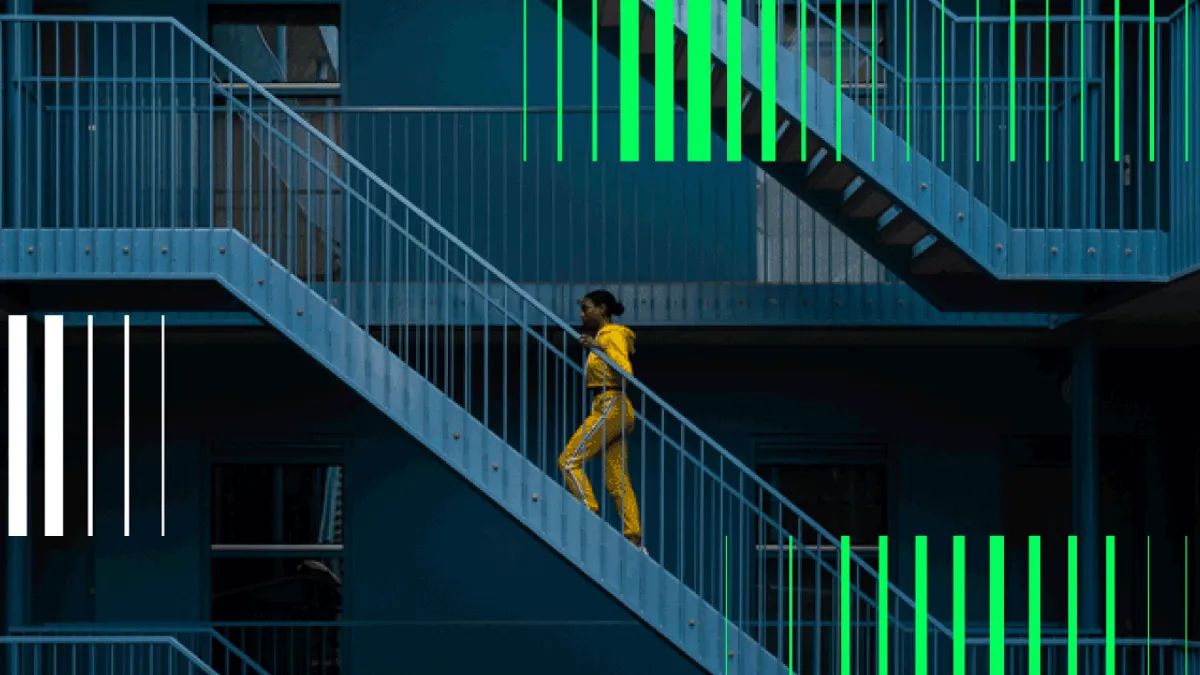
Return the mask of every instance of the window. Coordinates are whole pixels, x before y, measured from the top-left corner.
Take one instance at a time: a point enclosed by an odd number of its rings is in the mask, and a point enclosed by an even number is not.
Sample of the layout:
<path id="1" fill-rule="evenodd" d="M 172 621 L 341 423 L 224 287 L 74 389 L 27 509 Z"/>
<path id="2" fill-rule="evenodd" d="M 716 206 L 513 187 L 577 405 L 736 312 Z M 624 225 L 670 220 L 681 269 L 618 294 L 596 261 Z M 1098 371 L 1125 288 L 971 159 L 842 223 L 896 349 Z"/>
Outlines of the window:
<path id="1" fill-rule="evenodd" d="M 336 624 L 342 619 L 343 537 L 342 466 L 335 462 L 272 462 L 216 461 L 211 469 L 211 618 L 233 643 L 269 670 L 276 664 L 306 662 L 337 666 L 341 635 Z M 250 630 L 244 626 L 220 626 L 232 622 L 255 622 L 267 625 Z"/>
<path id="2" fill-rule="evenodd" d="M 319 92 L 329 96 L 339 96 L 341 78 L 339 12 L 338 5 L 272 6 L 232 5 L 212 5 L 210 9 L 210 37 L 212 45 L 252 79 L 278 94 Z M 215 76 L 224 79 L 219 71 Z"/>
<path id="3" fill-rule="evenodd" d="M 888 532 L 888 503 L 886 449 L 877 446 L 809 447 L 792 444 L 759 445 L 756 472 L 785 498 L 836 537 L 850 536 L 851 550 L 873 569 L 878 567 L 878 538 Z M 836 643 L 839 597 L 839 548 L 808 525 L 801 525 L 794 514 L 767 502 L 762 509 L 771 517 L 778 515 L 785 530 L 796 536 L 792 585 L 795 595 L 792 619 L 800 627 L 798 639 L 811 646 L 816 640 L 826 641 L 821 650 L 831 658 L 837 653 Z M 787 637 L 787 543 L 769 535 L 758 543 L 758 597 L 765 603 L 762 614 L 766 619 L 764 640 L 770 649 Z M 850 581 L 859 591 L 852 601 L 853 621 L 873 624 L 876 620 L 873 600 L 876 596 L 876 577 L 852 564 Z M 870 650 L 873 644 L 863 643 L 859 649 Z M 832 660 L 822 668 L 835 668 Z M 857 636 L 856 644 L 866 636 Z"/>

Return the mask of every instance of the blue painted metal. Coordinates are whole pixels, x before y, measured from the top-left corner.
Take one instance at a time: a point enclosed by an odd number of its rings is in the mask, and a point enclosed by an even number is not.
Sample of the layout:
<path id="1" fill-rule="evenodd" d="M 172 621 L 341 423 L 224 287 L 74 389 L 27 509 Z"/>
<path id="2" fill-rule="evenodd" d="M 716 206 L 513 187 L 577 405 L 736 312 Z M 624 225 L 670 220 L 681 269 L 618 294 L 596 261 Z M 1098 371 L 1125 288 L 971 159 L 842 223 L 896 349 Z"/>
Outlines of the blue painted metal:
<path id="1" fill-rule="evenodd" d="M 237 662 L 217 662 L 214 667 L 224 673 L 236 672 L 251 675 L 329 675 L 347 667 L 331 645 L 339 644 L 332 636 L 356 629 L 378 629 L 402 631 L 417 626 L 419 622 L 360 621 L 275 623 L 259 622 L 218 623 L 211 626 L 162 625 L 116 626 L 39 626 L 20 629 L 22 635 L 125 635 L 138 632 L 148 635 L 169 635 L 187 648 L 198 644 L 202 650 L 206 640 L 221 641 L 222 649 L 236 650 L 238 644 L 261 655 L 259 660 L 246 659 Z M 1179 640 L 1118 638 L 1113 643 L 1118 671 L 1124 675 L 1182 675 L 1200 666 L 1200 654 L 1196 653 L 1197 644 Z M 1068 639 L 1063 631 L 1045 631 L 1042 638 L 1041 672 L 1047 675 L 1068 675 Z M 1006 633 L 1003 675 L 1024 675 L 1029 672 L 1027 635 L 1019 630 Z M 986 630 L 966 639 L 966 669 L 963 675 L 997 675 L 991 668 Z M 1078 644 L 1079 673 L 1103 673 L 1106 640 L 1102 637 L 1080 634 Z M 861 661 L 866 645 L 855 645 L 853 673 L 858 675 L 879 673 L 878 664 Z M 895 658 L 888 663 L 888 672 L 897 675 L 920 675 L 911 659 Z M 930 673 L 950 672 L 949 661 L 932 662 Z M 930 653 L 945 653 L 946 644 L 930 642 Z M 308 659 L 296 659 L 296 652 L 312 656 Z M 819 672 L 841 672 L 836 666 Z"/>
<path id="2" fill-rule="evenodd" d="M 55 635 L 0 635 L 0 646 L 15 669 L 10 673 L 51 672 L 66 675 L 115 675 L 119 673 L 127 675 L 158 675 L 162 673 L 188 673 L 198 675 L 220 675 L 216 671 L 174 638 L 138 635 L 105 636 Z"/>
<path id="3" fill-rule="evenodd" d="M 814 141 L 830 160 L 840 144 L 840 162 L 867 180 L 852 183 L 842 201 L 865 188 L 881 191 L 932 229 L 932 235 L 912 248 L 916 259 L 942 241 L 996 278 L 1033 280 L 1164 281 L 1183 268 L 1168 265 L 1169 242 L 1195 223 L 1180 216 L 1187 189 L 1167 194 L 1171 175 L 1191 175 L 1181 157 L 1183 110 L 1155 107 L 1155 138 L 1150 138 L 1145 46 L 1151 31 L 1162 41 L 1182 32 L 1182 9 L 1152 22 L 1145 17 L 1122 17 L 1126 64 L 1120 78 L 1124 110 L 1120 146 L 1114 149 L 1111 114 L 1105 108 L 1113 99 L 1117 75 L 1101 69 L 1082 85 L 1068 75 L 1040 76 L 1028 55 L 1032 37 L 1065 35 L 1068 45 L 1080 22 L 1079 16 L 1017 16 L 1012 23 L 1026 54 L 1010 68 L 1008 57 L 1009 16 L 960 17 L 937 2 L 913 2 L 912 38 L 900 32 L 900 20 L 884 27 L 890 45 L 912 50 L 901 59 L 884 56 L 872 70 L 873 51 L 844 26 L 839 35 L 828 7 L 808 3 L 810 34 L 805 41 L 786 40 L 777 65 L 777 100 L 784 115 L 778 135 L 798 149 L 801 112 Z M 758 19 L 762 2 L 743 2 L 742 59 L 745 85 L 760 91 Z M 725 2 L 715 2 L 712 44 L 720 71 L 725 64 Z M 1085 16 L 1084 27 L 1100 35 L 1114 23 L 1113 17 Z M 1181 70 L 1157 56 L 1158 74 L 1182 85 Z M 677 32 L 687 37 L 687 2 L 674 0 Z M 870 6 L 856 0 L 843 4 L 844 16 L 870 16 Z M 847 64 L 842 81 L 836 83 L 829 63 L 836 49 Z M 1086 125 L 1078 126 L 1080 87 L 1085 91 Z M 796 23 L 780 7 L 777 22 L 783 32 Z M 799 99 L 800 74 L 807 69 L 808 101 Z M 601 17 L 616 17 L 615 0 L 602 3 Z M 742 110 L 747 125 L 757 124 L 756 107 Z M 808 44 L 807 67 L 792 44 Z M 1131 155 L 1131 178 L 1120 161 L 1113 155 Z M 654 0 L 641 0 L 646 14 L 653 14 Z M 742 150 L 754 154 L 752 138 L 748 136 Z M 1155 163 L 1149 161 L 1151 141 L 1157 152 Z M 797 155 L 779 161 L 797 162 Z"/>
<path id="4" fill-rule="evenodd" d="M 631 375 L 621 385 L 636 414 L 638 424 L 627 440 L 650 556 L 632 547 L 610 523 L 607 500 L 596 516 L 569 494 L 557 472 L 556 457 L 587 408 L 577 333 L 553 312 L 175 21 L 143 18 L 17 16 L 0 19 L 3 31 L 30 24 L 57 26 L 61 35 L 91 29 L 97 55 L 86 76 L 26 78 L 21 93 L 37 104 L 34 120 L 17 130 L 39 143 L 48 137 L 58 153 L 22 153 L 12 192 L 33 195 L 35 208 L 0 230 L 0 278 L 14 282 L 214 279 L 261 318 L 301 347 L 689 657 L 713 673 L 782 673 L 788 671 L 784 608 L 790 605 L 780 558 L 791 540 L 810 581 L 800 580 L 795 621 L 803 644 L 798 656 L 824 671 L 831 665 L 844 623 L 856 644 L 873 645 L 879 619 L 887 615 L 895 658 L 911 662 L 914 602 L 893 585 L 885 608 L 867 590 L 876 573 L 855 554 L 842 570 L 825 555 L 841 543 Z M 296 209 L 287 189 L 301 172 L 332 195 L 317 208 Z M 852 582 L 850 618 L 805 598 L 833 597 L 837 581 L 848 576 Z M 89 97 L 87 117 L 45 111 L 43 100 Z M 650 462 L 671 466 L 677 481 L 645 485 Z M 928 637 L 932 650 L 948 644 L 950 629 L 931 618 Z M 479 329 L 485 349 L 456 341 L 455 327 Z M 520 357 L 492 357 L 488 341 L 523 347 Z M 423 308 L 411 315 L 395 310 L 396 294 Z M 99 171 L 84 172 L 71 153 L 85 151 Z M 249 149 L 257 141 L 275 160 L 259 160 Z M 496 382 L 498 390 L 472 390 L 471 382 Z M 438 360 L 433 343 L 458 357 Z M 868 653 L 856 672 L 873 670 Z"/>

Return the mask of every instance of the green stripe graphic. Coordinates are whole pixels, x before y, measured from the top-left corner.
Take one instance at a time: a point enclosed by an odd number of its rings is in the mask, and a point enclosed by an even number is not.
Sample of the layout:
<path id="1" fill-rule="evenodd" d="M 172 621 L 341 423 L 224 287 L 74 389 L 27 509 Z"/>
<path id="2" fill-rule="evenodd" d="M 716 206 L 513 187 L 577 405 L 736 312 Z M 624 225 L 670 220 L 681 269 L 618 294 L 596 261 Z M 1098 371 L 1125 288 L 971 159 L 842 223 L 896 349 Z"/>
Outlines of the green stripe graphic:
<path id="1" fill-rule="evenodd" d="M 965 600 L 965 537 L 955 535 L 953 539 L 953 601 L 953 675 L 966 675 L 965 644 L 966 623 Z"/>
<path id="2" fill-rule="evenodd" d="M 726 51 L 727 71 L 726 96 L 727 162 L 741 162 L 741 117 L 742 91 L 741 0 L 727 0 L 727 40 Z"/>
<path id="3" fill-rule="evenodd" d="M 1115 642 L 1116 638 L 1115 629 L 1115 536 L 1106 536 L 1105 549 L 1106 572 L 1105 579 L 1105 646 L 1104 655 L 1106 675 L 1116 675 Z"/>
<path id="4" fill-rule="evenodd" d="M 1068 563 L 1067 567 L 1068 575 L 1067 594 L 1068 628 L 1067 675 L 1078 675 L 1078 536 L 1068 536 Z"/>
<path id="5" fill-rule="evenodd" d="M 687 87 L 687 107 L 688 135 L 687 157 L 688 161 L 710 162 L 711 158 L 712 123 L 711 114 L 711 82 L 712 54 L 711 43 L 712 25 L 711 0 L 689 0 L 687 17 L 688 37 L 688 81 L 697 85 Z"/>
<path id="6" fill-rule="evenodd" d="M 1004 638 L 1004 536 L 991 536 L 989 542 L 989 657 L 991 675 L 1005 675 L 1003 670 L 1005 645 Z"/>
<path id="7" fill-rule="evenodd" d="M 776 159 L 776 44 L 777 40 L 776 25 L 776 0 L 762 0 L 761 33 L 762 72 L 761 76 L 762 154 L 762 161 L 773 163 Z"/>
<path id="8" fill-rule="evenodd" d="M 928 675 L 928 571 L 927 536 L 917 536 L 915 543 L 915 650 L 915 675 Z"/>
<path id="9" fill-rule="evenodd" d="M 852 620 L 850 608 L 850 538 L 846 536 L 841 536 L 839 573 L 840 582 L 841 656 L 841 675 L 851 675 L 851 626 Z"/>
<path id="10" fill-rule="evenodd" d="M 591 65 L 591 122 L 592 144 L 592 162 L 598 162 L 598 52 L 598 32 L 599 21 L 598 14 L 598 0 L 592 0 Z"/>
<path id="11" fill-rule="evenodd" d="M 557 162 L 563 162 L 563 21 L 562 0 L 557 0 L 556 50 L 557 91 L 556 106 L 556 138 Z"/>
<path id="12" fill-rule="evenodd" d="M 619 62 L 620 98 L 619 102 L 620 130 L 620 159 L 624 162 L 636 162 L 639 158 L 639 10 L 640 0 L 620 0 L 619 23 Z"/>
<path id="13" fill-rule="evenodd" d="M 794 583 L 794 572 L 795 568 L 794 557 L 794 537 L 789 536 L 788 551 L 788 668 L 788 673 L 795 674 L 794 639 L 795 635 L 794 620 L 794 600 L 795 596 Z"/>
<path id="14" fill-rule="evenodd" d="M 1041 623 L 1040 617 L 1041 581 L 1040 567 L 1041 549 L 1039 536 L 1030 536 L 1028 545 L 1029 565 L 1028 579 L 1029 589 L 1029 630 L 1028 648 L 1029 652 L 1028 675 L 1040 675 Z"/>
<path id="15" fill-rule="evenodd" d="M 880 536 L 878 546 L 878 586 L 877 617 L 878 671 L 879 675 L 888 675 L 888 620 L 889 616 L 888 587 L 888 536 Z"/>
<path id="16" fill-rule="evenodd" d="M 522 50 L 523 72 L 523 91 L 522 114 L 522 161 L 527 161 L 527 151 L 528 147 L 527 132 L 528 87 L 528 0 L 523 0 L 523 45 Z"/>
<path id="17" fill-rule="evenodd" d="M 655 101 L 654 108 L 655 126 L 655 161 L 670 162 L 674 160 L 674 39 L 674 4 L 670 2 L 658 2 L 654 16 L 655 52 Z"/>
<path id="18" fill-rule="evenodd" d="M 1156 76 L 1156 36 L 1157 32 L 1155 0 L 1150 0 L 1149 5 L 1150 20 L 1149 27 L 1149 149 L 1149 161 L 1154 164 L 1156 144 L 1155 136 L 1156 118 L 1156 102 L 1155 98 Z"/>

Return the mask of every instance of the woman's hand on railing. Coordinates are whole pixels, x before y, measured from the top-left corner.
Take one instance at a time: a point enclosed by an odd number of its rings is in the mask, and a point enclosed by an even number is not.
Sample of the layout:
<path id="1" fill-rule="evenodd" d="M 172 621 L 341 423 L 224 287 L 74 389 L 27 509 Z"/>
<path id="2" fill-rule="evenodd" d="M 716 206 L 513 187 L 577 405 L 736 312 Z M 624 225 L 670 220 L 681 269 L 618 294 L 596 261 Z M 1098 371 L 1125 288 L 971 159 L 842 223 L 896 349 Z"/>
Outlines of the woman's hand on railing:
<path id="1" fill-rule="evenodd" d="M 585 349 L 594 349 L 603 353 L 604 349 L 603 346 L 597 342 L 597 341 L 593 336 L 581 335 L 579 339 Z"/>

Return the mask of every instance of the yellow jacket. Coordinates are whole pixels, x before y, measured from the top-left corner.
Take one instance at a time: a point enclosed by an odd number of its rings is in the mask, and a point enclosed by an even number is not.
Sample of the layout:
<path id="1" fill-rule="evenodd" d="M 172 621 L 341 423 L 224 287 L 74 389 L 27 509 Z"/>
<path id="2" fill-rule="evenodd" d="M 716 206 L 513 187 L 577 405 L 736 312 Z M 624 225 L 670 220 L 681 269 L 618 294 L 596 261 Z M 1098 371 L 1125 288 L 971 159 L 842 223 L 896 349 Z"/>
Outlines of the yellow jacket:
<path id="1" fill-rule="evenodd" d="M 627 373 L 633 375 L 630 357 L 634 352 L 635 333 L 627 327 L 615 324 L 609 324 L 600 329 L 596 336 L 596 341 L 608 358 Z M 589 353 L 586 363 L 586 387 L 591 388 L 620 387 L 621 376 L 594 353 Z"/>

